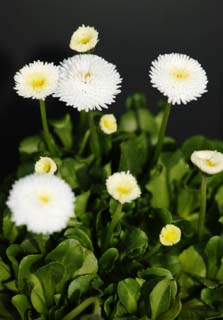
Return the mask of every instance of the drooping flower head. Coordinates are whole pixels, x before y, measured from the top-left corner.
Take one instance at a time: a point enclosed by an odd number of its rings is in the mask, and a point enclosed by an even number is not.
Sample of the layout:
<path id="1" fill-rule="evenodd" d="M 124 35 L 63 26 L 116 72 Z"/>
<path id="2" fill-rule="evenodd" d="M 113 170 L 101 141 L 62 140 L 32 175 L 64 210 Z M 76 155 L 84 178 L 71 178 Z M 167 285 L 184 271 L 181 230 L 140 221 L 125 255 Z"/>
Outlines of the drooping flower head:
<path id="1" fill-rule="evenodd" d="M 219 173 L 223 170 L 223 154 L 219 152 L 215 151 L 207 150 L 203 150 L 199 151 L 194 151 L 191 156 L 191 160 L 194 165 L 195 165 L 203 172 L 211 175 Z"/>
<path id="2" fill-rule="evenodd" d="M 7 204 L 12 213 L 12 219 L 17 226 L 26 225 L 28 230 L 37 233 L 50 234 L 54 232 L 59 231 L 66 227 L 68 221 L 74 214 L 74 203 L 75 197 L 69 185 L 63 180 L 55 175 L 45 174 L 38 174 L 36 173 L 17 180 L 11 190 L 8 199 Z"/>
<path id="3" fill-rule="evenodd" d="M 95 47 L 99 40 L 98 38 L 98 34 L 97 30 L 93 27 L 83 25 L 79 27 L 73 34 L 70 41 L 70 47 L 71 49 L 82 53 L 87 52 L 95 48 Z"/>
<path id="4" fill-rule="evenodd" d="M 121 204 L 128 203 L 136 199 L 141 196 L 141 191 L 135 178 L 129 171 L 127 172 L 119 172 L 115 173 L 109 177 L 106 181 L 106 185 L 108 193 L 116 200 L 118 200 Z"/>
<path id="5" fill-rule="evenodd" d="M 75 107 L 79 111 L 83 110 L 87 111 L 92 110 L 102 110 L 102 108 L 106 108 L 115 101 L 115 97 L 120 91 L 120 85 L 122 80 L 114 64 L 109 63 L 99 56 L 90 54 L 83 54 L 81 55 L 77 55 L 67 59 L 62 62 L 60 68 L 60 74 L 57 88 L 54 96 L 58 98 L 69 106 Z"/>
<path id="6" fill-rule="evenodd" d="M 115 116 L 112 114 L 104 114 L 100 119 L 100 120 L 99 124 L 102 131 L 106 134 L 111 134 L 117 131 L 117 122 Z"/>
<path id="7" fill-rule="evenodd" d="M 35 172 L 38 173 L 45 173 L 54 174 L 56 172 L 57 168 L 57 166 L 54 160 L 48 157 L 40 157 L 40 158 L 35 164 Z"/>
<path id="8" fill-rule="evenodd" d="M 159 90 L 163 94 L 168 97 L 168 102 L 174 105 L 177 104 L 186 104 L 191 101 L 195 100 L 208 90 L 206 90 L 208 80 L 205 71 L 197 61 L 184 54 L 173 53 L 169 54 L 159 55 L 157 59 L 153 62 L 149 73 L 152 85 Z"/>
<path id="9" fill-rule="evenodd" d="M 39 61 L 35 61 L 25 66 L 16 73 L 14 78 L 15 82 L 15 89 L 19 95 L 25 98 L 29 98 L 41 100 L 45 100 L 45 98 L 53 93 L 56 87 L 59 75 L 58 71 L 58 67 L 51 63 L 47 63 Z"/>
<path id="10" fill-rule="evenodd" d="M 181 240 L 181 232 L 180 228 L 172 224 L 166 224 L 162 229 L 160 233 L 160 243 L 165 246 L 171 246 L 177 243 Z"/>

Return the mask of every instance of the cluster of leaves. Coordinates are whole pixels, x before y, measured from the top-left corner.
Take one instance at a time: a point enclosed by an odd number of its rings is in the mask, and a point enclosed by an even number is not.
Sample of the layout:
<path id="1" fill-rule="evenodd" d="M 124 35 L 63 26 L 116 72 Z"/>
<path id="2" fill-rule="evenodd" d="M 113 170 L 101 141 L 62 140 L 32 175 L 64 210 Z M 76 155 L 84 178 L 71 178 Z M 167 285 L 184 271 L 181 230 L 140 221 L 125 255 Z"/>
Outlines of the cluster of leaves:
<path id="1" fill-rule="evenodd" d="M 4 206 L 8 191 L 14 180 L 33 172 L 35 163 L 39 156 L 49 155 L 41 134 L 27 138 L 21 142 L 19 148 L 21 162 L 16 173 L 7 178 L 1 192 L 0 269 L 0 319 L 10 319 L 69 320 L 74 319 L 149 320 L 186 320 L 223 319 L 223 238 L 221 234 L 223 219 L 223 173 L 208 178 L 208 193 L 206 233 L 203 242 L 198 242 L 196 229 L 198 220 L 200 175 L 190 162 L 190 155 L 194 150 L 205 149 L 223 151 L 223 143 L 207 139 L 202 136 L 195 136 L 187 140 L 178 148 L 173 138 L 165 137 L 163 152 L 157 166 L 151 170 L 151 163 L 163 113 L 161 102 L 160 111 L 155 117 L 149 110 L 144 96 L 140 94 L 135 94 L 127 99 L 127 110 L 120 120 L 118 132 L 111 136 L 105 134 L 99 130 L 98 123 L 101 114 L 91 113 L 89 120 L 87 113 L 81 113 L 79 120 L 73 123 L 67 113 L 63 119 L 51 121 L 51 127 L 54 134 L 52 138 L 55 153 L 53 157 L 58 167 L 57 175 L 67 181 L 76 194 L 75 215 L 70 221 L 65 231 L 48 236 L 32 234 L 23 227 L 18 228 L 11 222 L 9 210 Z M 110 198 L 105 187 L 105 180 L 111 173 L 128 169 L 137 179 L 143 194 L 138 200 L 123 206 L 122 218 L 114 232 L 110 248 L 103 250 L 103 244 L 108 226 L 117 206 L 117 202 Z M 163 247 L 159 245 L 159 234 L 162 227 L 169 223 L 176 223 L 182 229 L 182 241 L 174 247 Z"/>

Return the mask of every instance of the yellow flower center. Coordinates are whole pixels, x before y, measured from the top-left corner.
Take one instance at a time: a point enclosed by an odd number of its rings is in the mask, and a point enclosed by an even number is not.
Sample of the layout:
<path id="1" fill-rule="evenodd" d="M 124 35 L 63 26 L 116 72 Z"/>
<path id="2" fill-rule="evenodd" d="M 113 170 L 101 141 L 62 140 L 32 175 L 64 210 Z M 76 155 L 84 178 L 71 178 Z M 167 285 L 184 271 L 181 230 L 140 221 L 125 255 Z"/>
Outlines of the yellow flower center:
<path id="1" fill-rule="evenodd" d="M 110 128 L 110 122 L 106 119 L 104 119 L 104 127 L 108 129 Z"/>
<path id="2" fill-rule="evenodd" d="M 86 44 L 91 40 L 90 36 L 86 36 L 82 38 L 81 37 L 80 42 L 82 44 Z"/>
<path id="3" fill-rule="evenodd" d="M 46 162 L 45 164 L 44 162 L 43 171 L 47 173 L 49 172 L 51 168 L 50 164 Z"/>
<path id="4" fill-rule="evenodd" d="M 32 76 L 31 74 L 28 80 L 28 82 L 34 91 L 39 91 L 46 85 L 46 81 L 45 77 L 41 74 L 33 74 Z"/>
<path id="5" fill-rule="evenodd" d="M 205 160 L 206 164 L 211 167 L 213 167 L 217 164 L 211 160 Z"/>
<path id="6" fill-rule="evenodd" d="M 49 202 L 49 196 L 45 194 L 41 194 L 40 196 L 39 194 L 39 199 L 41 203 L 45 204 Z"/>
<path id="7" fill-rule="evenodd" d="M 122 194 L 126 194 L 125 195 L 129 193 L 130 191 L 130 189 L 126 187 L 122 186 L 121 186 L 117 188 L 117 191 Z"/>
<path id="8" fill-rule="evenodd" d="M 164 237 L 165 241 L 171 243 L 175 242 L 177 237 L 176 231 L 174 230 L 169 230 L 165 233 Z"/>
<path id="9" fill-rule="evenodd" d="M 189 71 L 184 68 L 180 67 L 174 67 L 170 72 L 170 74 L 176 78 L 178 80 L 182 80 L 186 79 L 190 77 L 190 75 Z"/>
<path id="10" fill-rule="evenodd" d="M 91 73 L 89 71 L 84 74 L 84 78 L 85 80 L 91 77 Z"/>

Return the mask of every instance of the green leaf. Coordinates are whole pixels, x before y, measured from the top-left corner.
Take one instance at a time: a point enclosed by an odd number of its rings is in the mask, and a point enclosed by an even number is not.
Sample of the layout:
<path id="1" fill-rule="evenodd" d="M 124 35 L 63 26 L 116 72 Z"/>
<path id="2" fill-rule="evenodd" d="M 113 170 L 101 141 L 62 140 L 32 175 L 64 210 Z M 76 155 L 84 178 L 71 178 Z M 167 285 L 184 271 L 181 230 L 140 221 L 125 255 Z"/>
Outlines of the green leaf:
<path id="1" fill-rule="evenodd" d="M 33 288 L 31 292 L 31 300 L 32 304 L 36 311 L 40 313 L 41 314 L 47 314 L 48 312 L 47 304 L 45 299 L 44 292 L 42 285 L 38 277 L 33 274 L 32 273 L 31 280 L 33 284 Z"/>
<path id="2" fill-rule="evenodd" d="M 86 191 L 77 196 L 75 202 L 75 214 L 78 218 L 79 219 L 84 223 L 89 220 L 89 213 L 87 211 L 87 206 L 90 195 L 90 191 Z"/>
<path id="3" fill-rule="evenodd" d="M 168 176 L 169 182 L 171 185 L 172 188 L 175 181 L 181 181 L 185 174 L 189 172 L 189 166 L 184 159 L 183 156 L 182 152 L 179 150 L 178 150 L 173 153 L 168 153 L 164 155 L 163 156 L 163 160 L 166 165 L 168 168 Z"/>
<path id="4" fill-rule="evenodd" d="M 83 264 L 80 269 L 76 270 L 73 275 L 74 276 L 82 275 L 86 274 L 97 273 L 98 269 L 98 263 L 97 259 L 93 253 L 93 252 L 90 251 L 85 249 L 84 252 L 84 260 Z"/>
<path id="5" fill-rule="evenodd" d="M 78 302 L 82 295 L 83 295 L 87 292 L 90 286 L 91 281 L 95 278 L 95 274 L 92 274 L 88 275 L 84 275 L 80 276 L 75 279 L 69 284 L 68 291 L 68 297 L 71 303 Z"/>
<path id="6" fill-rule="evenodd" d="M 72 148 L 73 142 L 73 127 L 70 115 L 67 112 L 63 118 L 56 120 L 51 120 L 50 123 L 53 127 L 55 132 L 59 138 L 66 150 L 70 150 Z"/>
<path id="7" fill-rule="evenodd" d="M 63 278 L 64 268 L 62 264 L 56 262 L 52 262 L 39 268 L 35 273 L 35 274 L 41 282 L 45 297 L 47 306 L 49 307 L 53 304 L 54 298 L 54 294 L 56 290 L 57 286 L 59 286 L 62 279 Z"/>
<path id="8" fill-rule="evenodd" d="M 135 313 L 137 310 L 137 302 L 139 298 L 140 294 L 140 287 L 138 283 L 135 279 L 129 278 L 119 281 L 117 290 L 119 299 L 121 303 L 126 309 L 128 312 L 129 313 Z"/>
<path id="9" fill-rule="evenodd" d="M 9 246 L 6 251 L 6 254 L 12 265 L 13 270 L 16 275 L 17 275 L 18 269 L 18 262 L 16 258 L 23 252 L 20 246 L 21 245 L 13 244 Z"/>
<path id="10" fill-rule="evenodd" d="M 4 287 L 3 285 L 4 281 L 8 280 L 11 276 L 11 274 L 9 266 L 1 260 L 1 257 L 0 259 L 0 289 L 1 291 Z"/>
<path id="11" fill-rule="evenodd" d="M 151 318 L 152 320 L 156 320 L 161 314 L 169 309 L 171 302 L 171 289 L 170 285 L 172 281 L 168 279 L 164 279 L 158 282 L 158 283 L 153 289 L 149 296 L 151 309 Z"/>
<path id="12" fill-rule="evenodd" d="M 12 298 L 12 303 L 15 307 L 19 313 L 21 318 L 21 320 L 27 320 L 27 314 L 28 312 L 31 308 L 31 306 L 26 295 L 22 294 L 18 294 Z"/>
<path id="13" fill-rule="evenodd" d="M 155 276 L 160 278 L 161 277 L 171 280 L 173 280 L 173 276 L 171 272 L 167 269 L 159 267 L 150 267 L 146 269 L 139 272 L 139 276 L 143 278 L 148 280 L 151 279 L 151 276 Z"/>
<path id="14" fill-rule="evenodd" d="M 18 319 L 18 314 L 14 308 L 14 307 L 11 303 L 11 295 L 3 293 L 0 293 L 0 319 L 5 320 L 11 320 Z"/>
<path id="15" fill-rule="evenodd" d="M 104 252 L 99 261 L 99 267 L 102 272 L 110 272 L 113 268 L 119 256 L 119 252 L 118 249 L 114 248 L 110 248 Z"/>
<path id="16" fill-rule="evenodd" d="M 136 132 L 137 130 L 138 129 L 142 131 L 150 133 L 152 141 L 154 144 L 156 142 L 158 135 L 158 127 L 154 117 L 147 109 L 137 109 L 136 111 L 132 111 L 132 110 L 127 112 L 122 116 L 120 121 L 119 128 L 120 131 L 131 132 Z"/>
<path id="17" fill-rule="evenodd" d="M 180 217 L 181 217 L 188 220 L 192 220 L 193 218 L 194 217 L 190 214 L 193 213 L 199 206 L 199 200 L 200 194 L 199 190 L 195 189 L 192 189 L 186 186 L 179 190 L 179 194 L 177 198 L 177 211 Z"/>
<path id="18" fill-rule="evenodd" d="M 146 189 L 152 194 L 151 205 L 156 208 L 168 208 L 170 203 L 167 176 L 167 170 L 165 165 L 161 164 L 151 171 L 151 177 L 149 181 L 146 185 Z M 162 186 L 162 192 L 160 192 L 160 186 Z"/>
<path id="19" fill-rule="evenodd" d="M 211 306 L 212 307 L 215 305 L 217 305 L 219 309 L 222 309 L 223 305 L 223 299 L 222 301 L 223 293 L 223 286 L 215 288 L 214 289 L 206 288 L 201 291 L 201 298 L 204 303 Z"/>
<path id="20" fill-rule="evenodd" d="M 135 258 L 143 255 L 145 252 L 148 246 L 148 238 L 145 232 L 138 228 L 132 227 L 126 231 L 124 236 L 121 242 L 121 249 L 123 253 L 127 256 L 131 258 Z"/>
<path id="21" fill-rule="evenodd" d="M 78 182 L 76 176 L 76 169 L 75 171 L 76 162 L 74 159 L 70 158 L 66 158 L 62 163 L 62 164 L 59 169 L 60 174 L 65 181 L 72 187 L 70 188 L 77 188 L 78 186 Z"/>
<path id="22" fill-rule="evenodd" d="M 218 207 L 219 210 L 221 215 L 223 216 L 223 186 L 221 186 L 215 195 L 215 199 L 217 203 Z"/>
<path id="23" fill-rule="evenodd" d="M 19 146 L 19 152 L 22 153 L 29 154 L 33 154 L 39 152 L 39 149 L 41 141 L 40 137 L 37 135 L 36 135 L 23 139 L 25 140 L 22 140 Z"/>
<path id="24" fill-rule="evenodd" d="M 206 267 L 203 259 L 201 255 L 196 250 L 194 246 L 190 246 L 190 247 L 186 249 L 179 255 L 179 259 L 181 266 L 181 270 L 186 273 L 193 275 L 195 275 L 201 277 L 205 277 L 207 272 L 206 269 Z"/>
<path id="25" fill-rule="evenodd" d="M 65 237 L 74 239 L 78 240 L 81 244 L 81 245 L 90 250 L 93 250 L 93 248 L 91 240 L 86 232 L 80 228 L 76 227 L 77 228 L 70 228 L 66 230 L 64 234 L 65 236 Z"/>
<path id="26" fill-rule="evenodd" d="M 59 245 L 46 256 L 46 261 L 54 261 L 59 263 L 63 265 L 65 270 L 64 273 L 64 281 L 71 279 L 73 275 L 76 271 L 80 269 L 83 264 L 84 260 L 84 249 L 77 240 L 72 239 L 69 239 L 62 241 Z"/>
<path id="27" fill-rule="evenodd" d="M 19 264 L 17 281 L 19 290 L 22 292 L 25 290 L 25 287 L 30 286 L 31 278 L 35 264 L 42 259 L 42 255 L 38 254 L 33 254 L 35 255 L 29 255 L 24 257 Z"/>
<path id="28" fill-rule="evenodd" d="M 208 242 L 206 246 L 205 251 L 207 263 L 207 277 L 211 279 L 215 279 L 216 275 L 221 264 L 221 260 L 223 257 L 223 237 L 217 236 L 213 236 Z"/>
<path id="29" fill-rule="evenodd" d="M 2 226 L 3 232 L 3 237 L 9 241 L 10 243 L 14 242 L 18 235 L 18 230 L 15 225 L 12 221 L 11 219 L 11 215 L 7 209 L 4 213 L 3 222 L 3 228 Z"/>
<path id="30" fill-rule="evenodd" d="M 123 171 L 125 171 L 129 170 L 133 175 L 137 175 L 141 173 L 146 162 L 148 153 L 148 144 L 147 139 L 145 134 L 141 134 L 141 135 L 125 142 L 121 143 L 120 147 L 121 149 L 121 155 L 119 167 L 119 171 L 125 170 Z"/>
<path id="31" fill-rule="evenodd" d="M 179 294 L 171 305 L 169 310 L 163 314 L 160 315 L 158 319 L 161 320 L 175 320 L 180 313 L 182 308 L 181 300 Z"/>

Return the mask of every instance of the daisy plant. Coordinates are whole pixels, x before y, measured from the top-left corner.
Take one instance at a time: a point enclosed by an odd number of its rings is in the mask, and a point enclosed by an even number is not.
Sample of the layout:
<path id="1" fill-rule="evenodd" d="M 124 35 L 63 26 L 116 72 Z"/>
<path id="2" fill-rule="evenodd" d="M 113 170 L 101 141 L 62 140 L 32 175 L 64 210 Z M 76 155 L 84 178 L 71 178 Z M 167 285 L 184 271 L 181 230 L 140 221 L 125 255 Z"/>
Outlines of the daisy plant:
<path id="1" fill-rule="evenodd" d="M 167 96 L 168 100 L 164 112 L 164 114 L 159 133 L 158 140 L 155 151 L 152 164 L 155 165 L 159 158 L 162 148 L 170 112 L 172 105 L 186 104 L 191 101 L 196 99 L 206 92 L 207 80 L 206 72 L 197 61 L 184 54 L 173 53 L 169 54 L 159 55 L 157 59 L 152 63 L 149 74 L 151 80 L 152 86 L 156 88 L 165 96 Z"/>
<path id="2" fill-rule="evenodd" d="M 202 240 L 204 235 L 205 224 L 206 208 L 206 204 L 207 182 L 207 177 L 210 175 L 214 175 L 219 173 L 223 171 L 223 154 L 219 152 L 215 151 L 207 150 L 201 150 L 199 151 L 194 151 L 191 155 L 191 160 L 194 165 L 201 171 L 202 176 L 200 192 L 200 210 L 197 230 L 198 234 L 199 240 Z"/>
<path id="3" fill-rule="evenodd" d="M 52 154 L 54 153 L 54 149 L 52 145 L 47 119 L 45 101 L 46 98 L 54 92 L 57 85 L 58 77 L 58 68 L 52 63 L 46 63 L 39 61 L 35 61 L 25 66 L 16 73 L 14 78 L 15 82 L 15 89 L 18 94 L 19 95 L 25 98 L 31 98 L 37 100 L 39 100 L 42 123 L 44 134 L 45 141 L 50 152 Z"/>
<path id="4" fill-rule="evenodd" d="M 126 110 L 118 119 L 110 108 L 121 90 L 122 79 L 115 65 L 92 53 L 98 41 L 98 31 L 94 28 L 82 25 L 71 35 L 70 48 L 78 53 L 62 61 L 58 67 L 50 63 L 36 61 L 19 70 L 15 76 L 15 89 L 20 96 L 39 100 L 43 126 L 43 133 L 24 138 L 19 145 L 19 164 L 17 170 L 7 178 L 1 187 L 0 204 L 1 208 L 0 239 L 0 319 L 101 319 L 117 320 L 160 319 L 222 319 L 223 249 L 223 237 L 221 230 L 223 219 L 223 142 L 209 139 L 202 136 L 194 136 L 179 144 L 169 137 L 165 146 L 165 150 L 160 157 L 171 107 L 198 99 L 206 90 L 208 76 L 197 61 L 185 55 L 172 53 L 159 56 L 152 64 L 150 75 L 152 85 L 167 97 L 164 111 L 155 116 L 148 108 L 146 96 L 141 93 L 134 93 L 126 99 Z M 80 112 L 80 121 L 73 121 L 69 112 L 61 119 L 52 119 L 50 124 L 57 142 L 55 146 L 48 127 L 44 100 L 50 95 L 57 98 L 67 105 Z M 206 210 L 209 214 L 208 221 L 205 226 Z M 191 166 L 191 161 L 199 170 Z"/>

